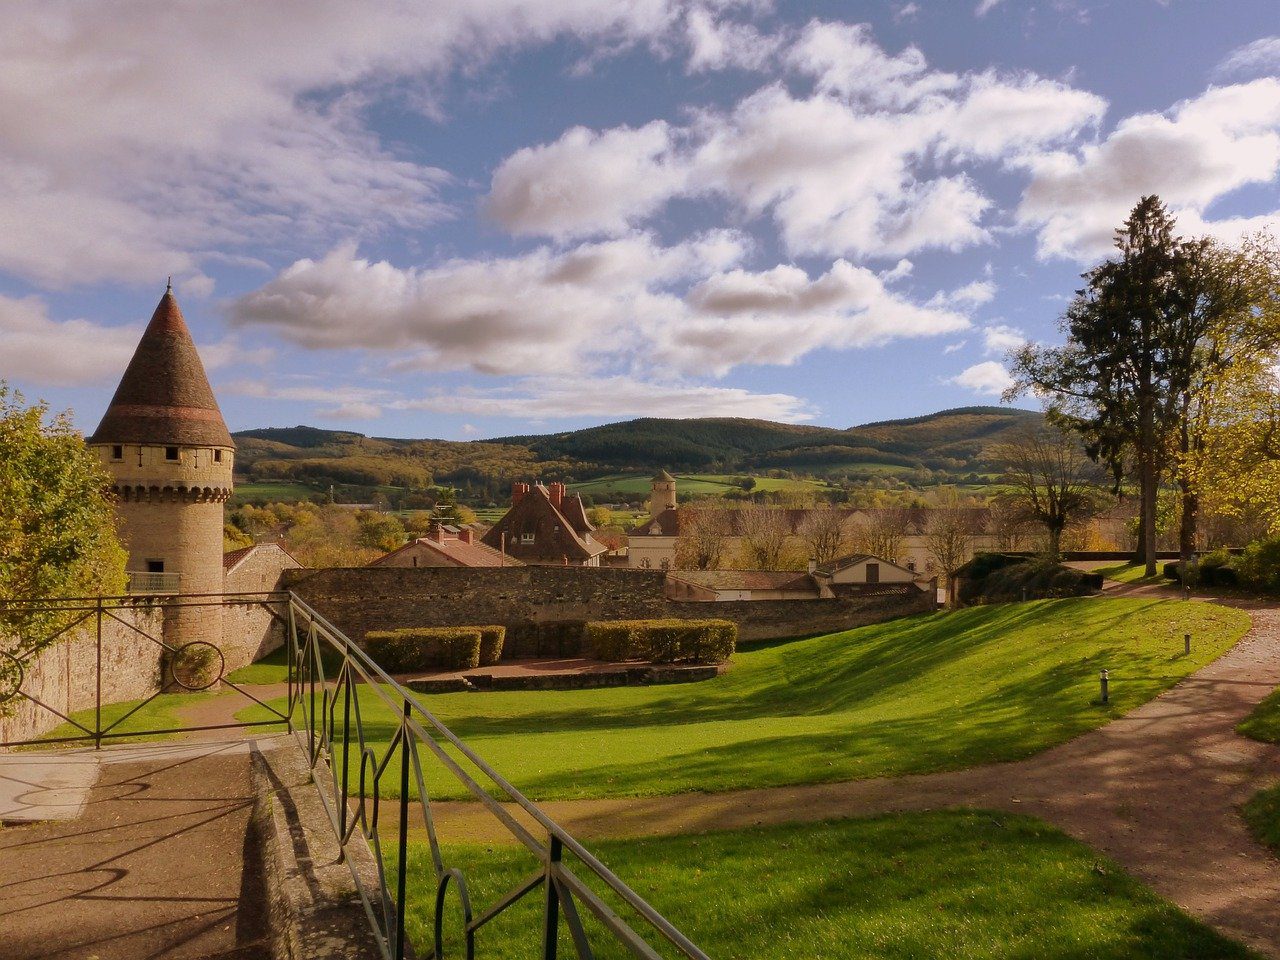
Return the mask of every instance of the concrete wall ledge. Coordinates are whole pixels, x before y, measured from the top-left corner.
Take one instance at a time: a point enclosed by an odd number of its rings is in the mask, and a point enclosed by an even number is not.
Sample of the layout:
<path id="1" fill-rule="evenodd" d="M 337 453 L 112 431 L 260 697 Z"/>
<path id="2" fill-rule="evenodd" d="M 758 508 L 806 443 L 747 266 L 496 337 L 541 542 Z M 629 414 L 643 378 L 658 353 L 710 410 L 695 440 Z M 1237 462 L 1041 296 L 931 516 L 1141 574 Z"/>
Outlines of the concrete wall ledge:
<path id="1" fill-rule="evenodd" d="M 253 830 L 257 831 L 264 863 L 273 960 L 376 960 L 381 956 L 348 864 L 339 860 L 340 850 L 309 769 L 306 752 L 294 734 L 257 740 L 252 755 L 252 779 L 254 790 Z M 376 861 L 366 845 L 358 841 L 348 845 L 348 855 L 358 871 L 365 889 L 377 897 Z"/>

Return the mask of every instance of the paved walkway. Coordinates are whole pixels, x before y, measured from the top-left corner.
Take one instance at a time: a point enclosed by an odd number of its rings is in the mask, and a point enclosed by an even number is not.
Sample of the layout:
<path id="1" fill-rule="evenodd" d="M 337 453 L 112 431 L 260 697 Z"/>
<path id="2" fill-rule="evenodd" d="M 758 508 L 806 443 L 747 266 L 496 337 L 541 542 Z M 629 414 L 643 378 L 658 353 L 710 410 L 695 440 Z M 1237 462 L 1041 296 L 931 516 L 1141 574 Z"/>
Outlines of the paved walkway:
<path id="1" fill-rule="evenodd" d="M 580 838 L 673 833 L 961 806 L 1001 809 L 1041 817 L 1114 858 L 1169 899 L 1228 934 L 1280 958 L 1280 861 L 1251 839 L 1239 815 L 1239 805 L 1280 775 L 1280 750 L 1236 735 L 1233 728 L 1280 682 L 1280 611 L 1251 604 L 1254 628 L 1234 649 L 1163 695 L 1106 726 L 1027 760 L 943 774 L 831 784 L 651 798 L 548 802 L 540 806 L 550 816 Z M 440 803 L 432 806 L 443 837 L 503 843 L 506 833 L 473 803 Z"/>
<path id="2" fill-rule="evenodd" d="M 220 960 L 266 960 L 270 957 L 260 863 L 248 826 L 253 799 L 249 776 L 249 742 L 212 744 L 165 744 L 63 752 L 52 759 L 19 753 L 23 762 L 63 763 L 80 770 L 93 767 L 97 782 L 63 785 L 58 809 L 78 808 L 77 819 L 0 828 L 0 955 L 7 960 L 161 960 L 216 958 Z M 48 806 L 46 795 L 32 787 L 25 798 L 38 806 Z"/>

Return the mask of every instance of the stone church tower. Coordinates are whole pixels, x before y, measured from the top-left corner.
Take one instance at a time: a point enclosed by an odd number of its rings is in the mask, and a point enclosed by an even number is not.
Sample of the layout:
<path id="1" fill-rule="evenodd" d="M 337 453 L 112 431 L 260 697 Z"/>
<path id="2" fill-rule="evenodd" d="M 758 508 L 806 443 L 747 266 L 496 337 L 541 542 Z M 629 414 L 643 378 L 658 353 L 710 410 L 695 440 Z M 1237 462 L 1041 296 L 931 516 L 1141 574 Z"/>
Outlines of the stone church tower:
<path id="1" fill-rule="evenodd" d="M 655 518 L 668 509 L 675 509 L 677 505 L 676 488 L 675 490 L 676 480 L 667 470 L 663 469 L 651 480 L 651 495 L 648 503 L 650 516 Z"/>
<path id="2" fill-rule="evenodd" d="M 234 443 L 224 422 L 189 331 L 170 286 L 158 304 L 102 420 L 88 442 L 112 476 L 133 593 L 219 594 L 223 592 L 223 507 L 232 490 Z M 221 609 L 212 606 L 173 609 L 165 618 L 165 641 L 175 646 L 199 640 L 222 646 Z"/>

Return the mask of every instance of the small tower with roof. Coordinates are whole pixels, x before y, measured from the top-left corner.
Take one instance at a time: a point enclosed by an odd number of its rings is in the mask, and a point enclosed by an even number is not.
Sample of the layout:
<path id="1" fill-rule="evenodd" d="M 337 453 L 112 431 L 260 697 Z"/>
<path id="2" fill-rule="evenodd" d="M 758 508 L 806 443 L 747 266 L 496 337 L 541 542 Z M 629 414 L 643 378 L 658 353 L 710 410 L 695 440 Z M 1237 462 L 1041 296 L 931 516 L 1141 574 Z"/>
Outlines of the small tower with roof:
<path id="1" fill-rule="evenodd" d="M 223 592 L 223 507 L 232 491 L 234 444 L 221 414 L 190 333 L 170 285 L 157 306 L 99 426 L 87 442 L 111 474 L 133 593 L 219 594 Z M 165 640 L 175 646 L 201 640 L 221 647 L 222 627 L 219 607 L 176 608 L 166 616 Z"/>
<path id="2" fill-rule="evenodd" d="M 651 494 L 648 505 L 650 515 L 655 518 L 668 509 L 675 509 L 677 505 L 676 488 L 675 490 L 676 480 L 667 470 L 663 469 L 651 480 Z"/>

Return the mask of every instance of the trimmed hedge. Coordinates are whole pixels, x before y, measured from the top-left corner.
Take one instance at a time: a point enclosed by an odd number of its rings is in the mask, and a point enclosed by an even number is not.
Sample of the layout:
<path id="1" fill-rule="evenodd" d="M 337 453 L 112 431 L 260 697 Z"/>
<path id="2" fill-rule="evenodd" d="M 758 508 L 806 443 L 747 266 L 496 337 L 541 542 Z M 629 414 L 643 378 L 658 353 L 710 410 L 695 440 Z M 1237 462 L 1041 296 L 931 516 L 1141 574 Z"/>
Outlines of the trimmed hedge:
<path id="1" fill-rule="evenodd" d="M 476 628 L 480 630 L 481 641 L 479 660 L 479 666 L 489 666 L 497 664 L 501 660 L 506 634 L 506 627 L 501 625 L 486 625 Z"/>
<path id="2" fill-rule="evenodd" d="M 1036 599 L 1082 596 L 1103 589 L 1101 574 L 1085 573 L 1050 560 L 981 553 L 957 574 L 963 577 L 960 598 L 963 603 L 989 603 Z"/>
<path id="3" fill-rule="evenodd" d="M 474 668 L 480 664 L 482 629 L 477 627 L 429 627 L 369 632 L 365 634 L 365 650 L 383 669 L 393 673 L 438 669 L 463 670 Z"/>
<path id="4" fill-rule="evenodd" d="M 646 620 L 588 622 L 585 628 L 585 644 L 591 656 L 597 659 L 611 661 L 642 660 L 658 663 L 692 662 L 701 663 L 719 663 L 727 661 L 735 649 L 738 631 L 735 623 L 725 620 L 703 620 L 656 619 Z"/>
<path id="5" fill-rule="evenodd" d="M 1241 584 L 1241 576 L 1233 565 L 1237 561 L 1225 549 L 1219 549 L 1204 555 L 1192 566 L 1192 585 L 1199 585 L 1234 588 Z M 1164 578 L 1181 583 L 1181 562 L 1165 563 L 1163 570 Z M 1251 569 L 1242 557 L 1240 562 L 1245 563 L 1245 569 Z"/>

